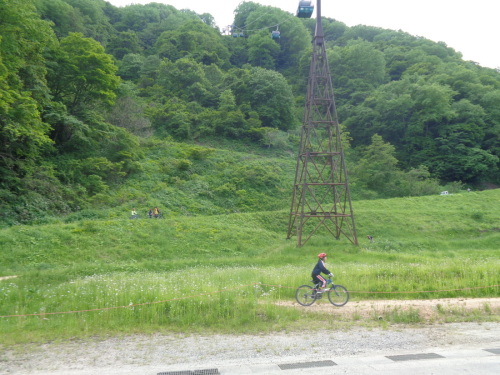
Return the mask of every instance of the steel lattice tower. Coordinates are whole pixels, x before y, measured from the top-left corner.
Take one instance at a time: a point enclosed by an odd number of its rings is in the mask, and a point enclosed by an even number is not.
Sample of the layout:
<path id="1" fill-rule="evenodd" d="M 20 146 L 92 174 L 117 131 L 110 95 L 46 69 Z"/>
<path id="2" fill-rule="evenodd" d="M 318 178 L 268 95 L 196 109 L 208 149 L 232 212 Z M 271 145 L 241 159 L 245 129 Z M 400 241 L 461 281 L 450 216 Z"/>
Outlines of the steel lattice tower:
<path id="1" fill-rule="evenodd" d="M 330 72 L 326 54 L 324 35 L 321 23 L 321 0 L 317 0 L 316 25 L 315 35 L 313 41 L 313 50 L 308 81 L 307 95 L 298 156 L 288 229 L 287 239 L 297 235 L 297 243 L 299 247 L 303 245 L 316 233 L 330 233 L 338 240 L 342 235 L 347 237 L 353 244 L 358 244 L 348 182 L 348 178 L 341 141 L 340 127 L 338 121 Z"/>

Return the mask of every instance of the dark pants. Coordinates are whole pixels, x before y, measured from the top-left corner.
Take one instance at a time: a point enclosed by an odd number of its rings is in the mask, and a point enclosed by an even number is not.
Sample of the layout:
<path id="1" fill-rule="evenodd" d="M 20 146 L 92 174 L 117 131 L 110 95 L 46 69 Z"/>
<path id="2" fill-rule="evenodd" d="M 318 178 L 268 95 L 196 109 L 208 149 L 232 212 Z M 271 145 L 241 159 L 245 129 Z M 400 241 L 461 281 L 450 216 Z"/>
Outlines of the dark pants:
<path id="1" fill-rule="evenodd" d="M 322 284 L 319 286 L 324 288 L 326 285 L 326 280 L 323 276 L 319 275 L 312 275 L 313 281 L 313 282 L 315 285 L 319 283 Z"/>

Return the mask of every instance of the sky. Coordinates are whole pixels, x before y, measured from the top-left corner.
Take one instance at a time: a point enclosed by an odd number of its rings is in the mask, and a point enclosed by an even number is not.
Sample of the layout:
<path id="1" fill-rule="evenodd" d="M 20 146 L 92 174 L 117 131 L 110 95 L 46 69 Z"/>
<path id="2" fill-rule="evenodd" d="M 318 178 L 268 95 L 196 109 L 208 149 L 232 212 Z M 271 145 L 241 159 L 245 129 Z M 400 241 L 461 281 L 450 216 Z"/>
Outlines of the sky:
<path id="1" fill-rule="evenodd" d="M 416 36 L 427 38 L 436 42 L 440 41 L 462 54 L 464 60 L 469 60 L 475 62 L 484 67 L 500 69 L 500 0 L 494 0 L 333 0 L 323 0 L 321 4 L 322 16 L 334 19 L 344 23 L 348 26 L 353 26 L 361 24 L 395 30 L 400 30 Z M 178 9 L 189 9 L 199 14 L 208 13 L 213 16 L 217 25 L 222 29 L 231 24 L 234 17 L 233 12 L 243 0 L 105 0 L 116 6 L 124 6 L 132 4 L 145 4 L 153 2 L 171 5 Z M 295 14 L 299 0 L 251 0 L 256 3 L 272 6 Z M 314 5 L 318 0 L 313 0 Z M 317 16 L 314 11 L 313 17 Z"/>

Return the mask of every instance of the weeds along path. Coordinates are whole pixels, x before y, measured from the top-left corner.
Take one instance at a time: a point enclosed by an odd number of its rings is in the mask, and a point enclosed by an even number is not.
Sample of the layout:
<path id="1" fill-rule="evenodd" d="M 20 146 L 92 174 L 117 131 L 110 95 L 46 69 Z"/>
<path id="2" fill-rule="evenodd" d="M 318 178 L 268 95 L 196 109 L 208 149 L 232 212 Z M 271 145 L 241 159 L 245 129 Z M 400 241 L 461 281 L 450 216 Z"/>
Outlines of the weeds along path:
<path id="1" fill-rule="evenodd" d="M 418 312 L 421 321 L 426 321 L 435 320 L 445 316 L 456 315 L 474 314 L 474 312 L 485 314 L 500 315 L 500 298 L 444 298 L 442 299 L 416 300 L 379 300 L 357 301 L 349 301 L 344 307 L 336 307 L 331 305 L 327 300 L 323 301 L 319 301 L 308 307 L 304 307 L 295 302 L 283 301 L 277 303 L 282 306 L 311 309 L 312 311 L 331 312 L 336 315 L 351 319 L 356 317 L 363 318 L 376 317 L 380 319 L 384 319 L 384 315 L 397 313 L 401 314 L 413 312 Z"/>

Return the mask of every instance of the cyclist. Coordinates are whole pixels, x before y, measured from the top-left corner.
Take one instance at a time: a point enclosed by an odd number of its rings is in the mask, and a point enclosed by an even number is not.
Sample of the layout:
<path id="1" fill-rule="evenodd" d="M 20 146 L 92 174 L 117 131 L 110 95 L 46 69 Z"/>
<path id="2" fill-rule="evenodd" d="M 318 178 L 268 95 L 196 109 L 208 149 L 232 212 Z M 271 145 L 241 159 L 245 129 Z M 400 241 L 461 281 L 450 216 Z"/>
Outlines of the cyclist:
<path id="1" fill-rule="evenodd" d="M 316 285 L 316 284 L 321 283 L 321 285 L 319 289 L 318 288 L 318 292 L 322 292 L 326 289 L 325 288 L 327 282 L 325 278 L 320 274 L 322 273 L 328 275 L 329 277 L 333 277 L 333 275 L 325 266 L 325 262 L 327 257 L 327 253 L 321 253 L 317 255 L 319 259 L 312 272 L 313 283 Z"/>

